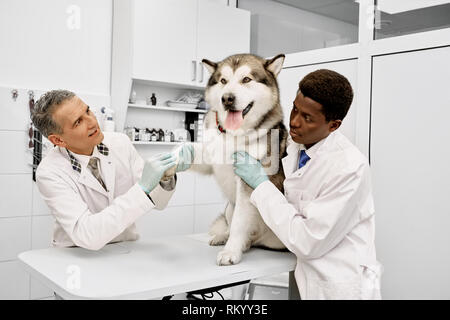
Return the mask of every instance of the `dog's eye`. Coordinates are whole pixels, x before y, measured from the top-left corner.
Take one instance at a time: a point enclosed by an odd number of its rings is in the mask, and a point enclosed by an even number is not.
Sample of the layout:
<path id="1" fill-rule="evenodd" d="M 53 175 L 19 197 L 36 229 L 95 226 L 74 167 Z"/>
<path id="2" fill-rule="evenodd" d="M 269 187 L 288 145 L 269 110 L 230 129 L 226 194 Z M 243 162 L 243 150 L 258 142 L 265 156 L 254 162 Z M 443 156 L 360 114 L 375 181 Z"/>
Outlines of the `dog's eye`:
<path id="1" fill-rule="evenodd" d="M 248 77 L 244 77 L 242 81 L 243 83 L 247 83 L 251 81 L 252 79 Z"/>
<path id="2" fill-rule="evenodd" d="M 222 84 L 226 84 L 228 82 L 223 78 L 220 80 Z"/>

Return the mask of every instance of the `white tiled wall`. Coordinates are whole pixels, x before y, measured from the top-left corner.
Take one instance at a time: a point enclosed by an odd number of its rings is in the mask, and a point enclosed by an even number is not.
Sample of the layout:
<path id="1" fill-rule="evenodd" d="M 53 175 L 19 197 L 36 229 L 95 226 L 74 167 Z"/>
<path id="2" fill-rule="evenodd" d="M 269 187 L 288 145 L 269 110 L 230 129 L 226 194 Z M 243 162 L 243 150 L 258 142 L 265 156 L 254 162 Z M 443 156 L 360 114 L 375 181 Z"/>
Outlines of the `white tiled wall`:
<path id="1" fill-rule="evenodd" d="M 32 174 L 0 174 L 0 186 L 1 190 L 0 197 L 0 217 L 29 216 L 32 211 Z"/>
<path id="2" fill-rule="evenodd" d="M 213 204 L 222 203 L 226 200 L 222 192 L 212 176 L 204 175 L 196 175 L 195 194 L 195 203 L 200 204 Z"/>
<path id="3" fill-rule="evenodd" d="M 27 151 L 28 139 L 28 135 L 26 131 L 5 131 L 0 131 L 0 145 L 3 151 L 2 150 L 2 154 L 6 156 L 0 157 L 0 174 L 23 174 L 32 172 L 28 164 L 28 160 L 33 156 Z M 5 117 L 3 108 L 0 110 L 2 114 L 1 117 Z"/>
<path id="4" fill-rule="evenodd" d="M 32 180 L 32 154 L 28 149 L 28 140 L 29 110 L 27 89 L 19 89 L 19 96 L 15 102 L 11 97 L 11 88 L 0 87 L 0 147 L 3 155 L 0 159 L 0 299 L 23 299 L 47 297 L 53 294 L 48 289 L 40 287 L 32 281 L 17 260 L 17 255 L 21 252 L 37 248 L 49 247 L 52 224 L 52 219 L 49 210 L 39 197 L 35 185 Z M 35 91 L 36 97 L 43 92 Z"/>
<path id="5" fill-rule="evenodd" d="M 30 249 L 31 245 L 31 217 L 15 217 L 13 218 L 2 218 L 0 221 L 0 261 L 7 261 L 16 259 L 17 255 L 21 252 Z"/>
<path id="6" fill-rule="evenodd" d="M 209 228 L 211 224 L 220 214 L 224 213 L 226 205 L 226 201 L 216 204 L 196 204 L 195 206 L 194 229 L 194 233 L 206 232 Z"/>
<path id="7" fill-rule="evenodd" d="M 0 262 L 0 300 L 7 299 L 29 299 L 30 276 L 19 266 L 19 261 L 9 261 L 5 262 Z"/>

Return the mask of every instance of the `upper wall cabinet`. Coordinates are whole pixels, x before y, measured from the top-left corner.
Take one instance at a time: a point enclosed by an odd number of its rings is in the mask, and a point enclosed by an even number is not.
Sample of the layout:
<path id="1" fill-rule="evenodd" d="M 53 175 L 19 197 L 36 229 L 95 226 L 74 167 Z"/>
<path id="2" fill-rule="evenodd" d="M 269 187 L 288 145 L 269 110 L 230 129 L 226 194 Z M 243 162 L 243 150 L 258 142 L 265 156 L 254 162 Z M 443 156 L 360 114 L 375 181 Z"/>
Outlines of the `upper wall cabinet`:
<path id="1" fill-rule="evenodd" d="M 162 82 L 175 83 L 183 85 L 204 87 L 208 76 L 201 63 L 201 59 L 219 60 L 233 53 L 249 52 L 250 46 L 250 12 L 205 0 L 135 0 L 133 11 L 133 57 L 132 78 Z"/>
<path id="2" fill-rule="evenodd" d="M 230 55 L 240 53 L 250 53 L 250 12 L 245 10 L 235 8 L 214 3 L 208 0 L 198 0 L 198 18 L 197 41 L 197 60 L 199 64 L 197 66 L 198 74 L 197 79 L 198 83 L 205 86 L 209 76 L 201 63 L 202 59 L 207 59 L 213 61 L 219 61 Z"/>
<path id="3" fill-rule="evenodd" d="M 191 74 L 194 69 L 196 50 L 197 8 L 197 0 L 165 0 L 159 1 L 135 0 L 134 4 L 133 41 L 133 78 L 167 82 L 186 83 L 193 79 Z"/>

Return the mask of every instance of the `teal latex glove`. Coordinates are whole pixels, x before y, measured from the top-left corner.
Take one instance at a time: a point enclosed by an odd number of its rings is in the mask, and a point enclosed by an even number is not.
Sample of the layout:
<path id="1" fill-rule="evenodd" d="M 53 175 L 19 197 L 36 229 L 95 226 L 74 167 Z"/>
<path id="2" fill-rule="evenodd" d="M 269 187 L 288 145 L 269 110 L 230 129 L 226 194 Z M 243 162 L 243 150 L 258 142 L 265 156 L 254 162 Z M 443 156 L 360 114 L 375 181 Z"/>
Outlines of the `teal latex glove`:
<path id="1" fill-rule="evenodd" d="M 234 172 L 245 181 L 248 185 L 254 189 L 260 184 L 269 179 L 263 168 L 260 162 L 249 155 L 245 152 L 241 151 L 233 153 L 234 167 Z"/>
<path id="2" fill-rule="evenodd" d="M 172 167 L 176 166 L 176 157 L 170 153 L 161 154 L 146 160 L 145 163 L 141 178 L 138 183 L 146 194 L 150 193 L 157 185 L 160 181 L 165 171 Z"/>
<path id="3" fill-rule="evenodd" d="M 176 170 L 176 172 L 184 171 L 190 168 L 194 160 L 194 149 L 192 145 L 190 144 L 184 144 L 180 150 L 178 156 L 178 164 Z"/>

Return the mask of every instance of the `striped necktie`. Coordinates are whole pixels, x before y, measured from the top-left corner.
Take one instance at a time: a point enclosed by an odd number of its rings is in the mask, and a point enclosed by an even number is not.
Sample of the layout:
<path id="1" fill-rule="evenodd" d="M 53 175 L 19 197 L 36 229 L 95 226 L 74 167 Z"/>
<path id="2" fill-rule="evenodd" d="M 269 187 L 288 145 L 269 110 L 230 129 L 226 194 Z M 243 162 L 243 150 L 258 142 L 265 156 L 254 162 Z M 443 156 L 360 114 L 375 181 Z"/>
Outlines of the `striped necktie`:
<path id="1" fill-rule="evenodd" d="M 308 160 L 309 162 L 310 158 L 306 153 L 305 150 L 301 150 L 299 159 L 298 168 L 299 169 L 303 167 L 307 162 Z"/>
<path id="2" fill-rule="evenodd" d="M 100 174 L 99 168 L 98 167 L 98 163 L 99 159 L 96 157 L 91 157 L 88 164 L 88 167 L 91 171 L 94 176 L 99 182 L 106 191 L 107 191 L 105 184 Z"/>

